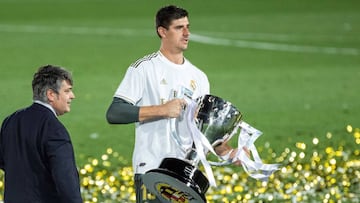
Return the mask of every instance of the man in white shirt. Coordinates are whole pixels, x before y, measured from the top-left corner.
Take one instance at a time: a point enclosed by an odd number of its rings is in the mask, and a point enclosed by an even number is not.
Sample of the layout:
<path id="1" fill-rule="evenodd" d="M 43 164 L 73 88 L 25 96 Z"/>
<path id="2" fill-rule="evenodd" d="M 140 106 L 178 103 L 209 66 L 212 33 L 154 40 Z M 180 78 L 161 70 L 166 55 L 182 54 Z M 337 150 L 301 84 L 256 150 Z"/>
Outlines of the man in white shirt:
<path id="1" fill-rule="evenodd" d="M 179 146 L 175 141 L 171 135 L 171 128 L 170 119 L 180 117 L 187 102 L 182 98 L 178 98 L 173 94 L 181 88 L 184 88 L 190 92 L 193 100 L 210 92 L 208 77 L 199 69 L 192 64 L 184 57 L 183 53 L 188 47 L 190 35 L 188 13 L 186 10 L 172 5 L 161 8 L 156 15 L 156 30 L 161 42 L 159 51 L 146 56 L 131 64 L 114 95 L 113 101 L 107 112 L 107 121 L 112 124 L 122 124 L 135 122 L 136 129 L 135 144 L 133 155 L 133 167 L 135 175 L 137 194 L 137 202 L 141 202 L 142 198 L 140 194 L 139 189 L 141 182 L 141 175 L 147 171 L 158 167 L 164 157 L 186 158 L 183 150 L 184 146 Z M 187 135 L 183 133 L 179 135 L 186 142 Z M 187 132 L 186 128 L 178 131 L 181 132 Z M 190 147 L 191 143 L 190 144 L 184 148 Z"/>

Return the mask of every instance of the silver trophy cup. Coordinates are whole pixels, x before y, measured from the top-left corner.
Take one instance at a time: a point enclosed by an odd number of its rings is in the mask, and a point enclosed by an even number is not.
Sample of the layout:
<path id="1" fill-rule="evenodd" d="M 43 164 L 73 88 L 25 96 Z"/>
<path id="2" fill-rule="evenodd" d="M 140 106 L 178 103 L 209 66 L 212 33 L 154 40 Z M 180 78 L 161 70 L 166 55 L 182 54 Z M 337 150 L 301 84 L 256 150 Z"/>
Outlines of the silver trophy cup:
<path id="1" fill-rule="evenodd" d="M 198 112 L 196 118 L 197 127 L 202 133 L 213 147 L 214 147 L 230 140 L 237 130 L 238 123 L 241 121 L 242 115 L 237 109 L 237 108 L 227 101 L 219 97 L 212 95 L 204 95 L 198 99 Z M 187 159 L 193 160 L 196 159 L 196 150 L 193 150 L 188 154 Z"/>
<path id="2" fill-rule="evenodd" d="M 189 151 L 184 159 L 170 158 L 165 158 L 161 163 L 159 168 L 151 170 L 145 173 L 143 177 L 143 181 L 147 189 L 158 197 L 162 202 L 181 203 L 199 203 L 206 202 L 205 194 L 209 186 L 209 181 L 197 167 L 198 163 L 198 157 L 195 147 Z M 240 112 L 229 102 L 219 97 L 211 95 L 206 95 L 197 99 L 198 109 L 196 119 L 197 127 L 202 133 L 213 147 L 229 140 L 233 135 L 237 125 L 240 121 L 242 116 Z"/>

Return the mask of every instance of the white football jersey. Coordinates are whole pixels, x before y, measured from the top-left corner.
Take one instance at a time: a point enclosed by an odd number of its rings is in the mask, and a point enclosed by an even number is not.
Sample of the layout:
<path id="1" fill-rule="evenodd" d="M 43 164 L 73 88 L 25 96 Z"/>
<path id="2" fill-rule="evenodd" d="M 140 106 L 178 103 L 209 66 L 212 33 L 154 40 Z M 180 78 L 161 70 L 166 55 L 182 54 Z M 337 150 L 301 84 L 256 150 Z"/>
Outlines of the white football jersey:
<path id="1" fill-rule="evenodd" d="M 164 103 L 173 98 L 173 92 L 178 90 L 182 87 L 192 91 L 192 98 L 195 99 L 209 93 L 209 82 L 207 76 L 195 66 L 185 59 L 184 63 L 180 65 L 172 63 L 158 51 L 142 58 L 131 64 L 127 71 L 114 96 L 125 100 L 134 105 L 141 106 L 159 105 Z M 159 166 L 163 158 L 168 157 L 185 158 L 185 154 L 182 148 L 187 148 L 191 147 L 192 143 L 188 132 L 180 117 L 177 121 L 177 131 L 181 139 L 184 146 L 180 147 L 175 141 L 171 134 L 170 119 L 163 119 L 155 121 L 139 122 L 135 124 L 135 145 L 133 155 L 133 168 L 135 173 L 144 173 Z"/>

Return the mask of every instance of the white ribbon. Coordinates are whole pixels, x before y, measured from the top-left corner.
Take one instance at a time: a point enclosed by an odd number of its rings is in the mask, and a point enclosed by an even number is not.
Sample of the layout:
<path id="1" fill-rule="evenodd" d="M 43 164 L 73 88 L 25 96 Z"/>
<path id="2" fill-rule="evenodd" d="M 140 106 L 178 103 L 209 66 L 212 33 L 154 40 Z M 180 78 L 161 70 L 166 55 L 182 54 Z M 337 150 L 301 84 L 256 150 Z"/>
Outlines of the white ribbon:
<path id="1" fill-rule="evenodd" d="M 187 103 L 187 107 L 185 108 L 189 108 L 188 114 L 186 115 L 188 128 L 190 129 L 192 139 L 193 139 L 197 156 L 200 160 L 204 168 L 206 173 L 209 180 L 210 185 L 216 187 L 216 183 L 211 166 L 210 165 L 206 158 L 206 153 L 210 151 L 212 153 L 216 156 L 216 154 L 213 148 L 207 139 L 201 132 L 197 127 L 194 119 L 196 108 L 197 110 L 197 104 L 194 100 L 186 99 Z"/>
<path id="2" fill-rule="evenodd" d="M 176 124 L 177 123 L 176 118 L 171 118 L 169 119 L 170 125 L 170 133 L 173 138 L 173 139 L 179 147 L 183 153 L 186 153 L 186 149 L 183 147 L 183 143 L 181 141 L 176 129 L 177 129 Z"/>
<path id="3" fill-rule="evenodd" d="M 216 187 L 216 183 L 211 166 L 210 165 L 206 158 L 206 154 L 210 151 L 212 153 L 217 156 L 213 148 L 207 139 L 198 128 L 195 122 L 195 112 L 197 109 L 197 103 L 191 99 L 192 92 L 184 87 L 181 86 L 175 91 L 170 95 L 170 98 L 180 98 L 185 99 L 186 103 L 187 103 L 186 107 L 187 109 L 184 114 L 187 126 L 190 132 L 191 139 L 193 140 L 195 147 L 196 156 L 201 162 L 205 170 L 207 177 L 209 180 L 209 184 Z M 184 153 L 188 150 L 183 146 L 183 144 L 177 132 L 177 118 L 169 119 L 170 125 L 170 132 L 174 140 Z"/>
<path id="4" fill-rule="evenodd" d="M 261 136 L 262 132 L 254 128 L 242 120 L 235 129 L 241 128 L 240 134 L 238 138 L 238 151 L 235 156 L 231 161 L 234 162 L 238 160 L 240 161 L 245 172 L 251 177 L 263 181 L 267 181 L 269 177 L 274 171 L 279 170 L 279 164 L 264 164 L 261 159 L 254 144 L 257 138 Z M 206 157 L 206 153 L 210 152 L 216 156 L 219 157 L 215 152 L 205 135 L 200 131 L 196 125 L 194 118 L 195 114 L 195 110 L 197 109 L 197 104 L 192 100 L 187 99 L 188 106 L 189 110 L 186 118 L 191 134 L 193 140 L 195 145 L 195 149 L 198 157 L 203 165 L 211 186 L 216 186 L 216 184 L 212 169 L 210 164 L 217 165 L 212 162 L 207 161 Z M 248 153 L 245 149 L 249 150 L 254 160 L 250 158 Z M 237 129 L 232 132 L 236 133 Z"/>
<path id="5" fill-rule="evenodd" d="M 197 157 L 201 162 L 204 168 L 209 181 L 210 185 L 216 187 L 216 183 L 212 169 L 210 165 L 216 165 L 220 166 L 233 162 L 240 161 L 244 170 L 250 177 L 264 181 L 267 181 L 269 177 L 274 171 L 279 170 L 279 164 L 264 164 L 260 158 L 254 143 L 259 136 L 263 133 L 241 120 L 232 133 L 232 134 L 237 132 L 239 127 L 241 130 L 238 139 L 238 150 L 234 158 L 221 163 L 213 162 L 209 162 L 206 158 L 207 153 L 210 152 L 216 156 L 219 157 L 216 153 L 206 137 L 198 128 L 195 122 L 195 118 L 197 107 L 197 103 L 188 97 L 184 97 L 184 90 L 174 97 L 184 98 L 187 103 L 186 109 L 188 108 L 187 112 L 185 116 L 187 126 L 190 131 L 190 135 L 194 143 Z M 170 120 L 171 133 L 175 141 L 184 152 L 186 151 L 182 145 L 182 143 L 176 131 L 176 118 Z M 249 150 L 254 160 L 251 159 L 245 148 Z"/>
<path id="6" fill-rule="evenodd" d="M 267 181 L 269 177 L 274 171 L 279 170 L 279 164 L 263 164 L 262 160 L 261 160 L 254 143 L 259 136 L 261 136 L 262 132 L 254 128 L 242 120 L 239 124 L 239 127 L 241 127 L 241 131 L 238 140 L 238 151 L 233 161 L 240 160 L 243 168 L 248 175 L 252 177 L 263 181 Z M 254 160 L 249 157 L 248 152 L 246 152 L 244 148 L 246 148 L 250 151 L 252 156 Z"/>

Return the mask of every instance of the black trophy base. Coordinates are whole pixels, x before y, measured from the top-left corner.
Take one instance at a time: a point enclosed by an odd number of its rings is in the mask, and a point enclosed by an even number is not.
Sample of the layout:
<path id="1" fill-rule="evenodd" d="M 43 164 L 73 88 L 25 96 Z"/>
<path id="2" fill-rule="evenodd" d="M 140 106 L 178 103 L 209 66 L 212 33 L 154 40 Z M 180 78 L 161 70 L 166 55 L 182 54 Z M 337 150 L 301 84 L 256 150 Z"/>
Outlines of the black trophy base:
<path id="1" fill-rule="evenodd" d="M 165 203 L 205 203 L 206 199 L 205 194 L 209 186 L 209 183 L 206 177 L 195 167 L 189 163 L 185 161 L 179 159 L 173 158 L 165 158 L 161 163 L 158 169 L 150 170 L 143 175 L 143 182 L 147 189 L 152 193 L 157 196 L 158 199 Z"/>

